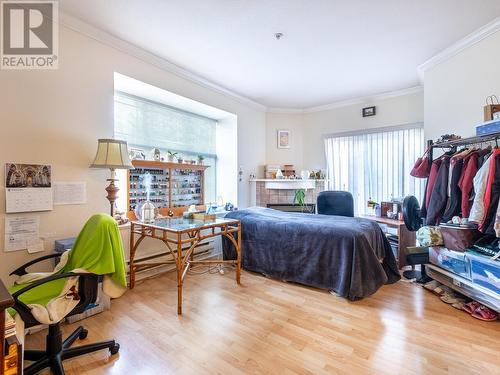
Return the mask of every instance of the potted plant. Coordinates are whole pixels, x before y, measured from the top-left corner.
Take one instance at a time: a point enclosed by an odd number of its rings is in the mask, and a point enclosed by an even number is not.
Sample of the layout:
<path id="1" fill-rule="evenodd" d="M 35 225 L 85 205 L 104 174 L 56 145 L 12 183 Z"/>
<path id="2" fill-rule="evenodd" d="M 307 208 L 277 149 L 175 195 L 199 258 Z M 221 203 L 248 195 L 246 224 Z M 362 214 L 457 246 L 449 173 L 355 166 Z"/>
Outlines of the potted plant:
<path id="1" fill-rule="evenodd" d="M 205 159 L 203 155 L 198 155 L 198 163 L 199 165 L 203 165 L 204 159 Z"/>
<path id="2" fill-rule="evenodd" d="M 174 160 L 177 156 L 178 154 L 177 152 L 173 152 L 169 150 L 168 153 L 168 162 L 174 162 Z"/>
<path id="3" fill-rule="evenodd" d="M 295 192 L 294 199 L 294 203 L 299 204 L 297 205 L 301 206 L 301 211 L 305 210 L 304 209 L 305 203 L 305 199 L 306 193 L 305 189 L 297 189 Z"/>
<path id="4" fill-rule="evenodd" d="M 183 157 L 179 155 L 177 157 L 177 162 L 182 164 L 183 162 Z"/>

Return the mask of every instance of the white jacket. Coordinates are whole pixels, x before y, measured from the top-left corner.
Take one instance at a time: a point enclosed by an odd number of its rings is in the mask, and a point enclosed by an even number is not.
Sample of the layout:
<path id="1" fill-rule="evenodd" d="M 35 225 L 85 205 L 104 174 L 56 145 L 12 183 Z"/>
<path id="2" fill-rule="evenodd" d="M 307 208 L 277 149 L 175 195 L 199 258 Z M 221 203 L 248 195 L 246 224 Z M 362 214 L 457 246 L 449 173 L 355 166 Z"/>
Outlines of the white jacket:
<path id="1" fill-rule="evenodd" d="M 496 237 L 500 238 L 500 203 L 497 208 L 496 216 L 495 220 L 494 229 L 495 229 Z"/>
<path id="2" fill-rule="evenodd" d="M 468 219 L 471 221 L 479 224 L 479 223 L 483 222 L 486 212 L 484 205 L 484 196 L 486 191 L 487 183 L 490 167 L 490 163 L 491 155 L 483 164 L 482 166 L 476 174 L 473 180 L 475 195 Z"/>

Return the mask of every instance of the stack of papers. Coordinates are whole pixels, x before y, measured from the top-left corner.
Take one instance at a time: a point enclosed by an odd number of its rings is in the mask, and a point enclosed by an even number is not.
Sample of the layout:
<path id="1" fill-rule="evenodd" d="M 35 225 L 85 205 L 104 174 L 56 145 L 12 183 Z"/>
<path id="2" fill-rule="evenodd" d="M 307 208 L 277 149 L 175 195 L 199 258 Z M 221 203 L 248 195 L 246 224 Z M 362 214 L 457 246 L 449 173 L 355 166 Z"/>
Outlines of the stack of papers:
<path id="1" fill-rule="evenodd" d="M 8 312 L 6 312 L 5 317 L 5 338 L 7 338 L 15 335 L 16 334 L 16 330 L 15 321 L 10 315 Z"/>

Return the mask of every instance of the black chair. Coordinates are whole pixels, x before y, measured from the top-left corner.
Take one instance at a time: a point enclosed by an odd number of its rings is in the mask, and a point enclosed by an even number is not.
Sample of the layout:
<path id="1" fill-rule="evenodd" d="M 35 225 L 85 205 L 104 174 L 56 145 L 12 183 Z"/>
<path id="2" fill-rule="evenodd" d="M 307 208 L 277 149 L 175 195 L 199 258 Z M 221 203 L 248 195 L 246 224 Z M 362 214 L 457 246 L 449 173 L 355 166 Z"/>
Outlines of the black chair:
<path id="1" fill-rule="evenodd" d="M 81 326 L 76 329 L 71 335 L 63 341 L 60 326 L 60 322 L 49 325 L 45 350 L 24 350 L 24 360 L 35 362 L 24 368 L 24 374 L 27 375 L 35 374 L 49 366 L 55 375 L 64 375 L 63 360 L 90 353 L 103 349 L 108 349 L 112 355 L 118 353 L 120 346 L 114 340 L 79 346 L 71 349 L 71 345 L 78 339 L 84 340 L 89 332 Z M 23 320 L 26 328 L 41 324 L 32 315 L 29 307 L 19 300 L 19 296 L 31 289 L 54 280 L 71 277 L 79 276 L 78 291 L 74 298 L 79 300 L 77 305 L 67 316 L 69 316 L 81 313 L 91 304 L 95 303 L 97 297 L 99 280 L 99 276 L 91 273 L 76 273 L 71 272 L 62 274 L 55 274 L 32 283 L 20 290 L 12 294 L 15 304 L 13 307 Z M 41 261 L 58 257 L 61 254 L 53 254 L 41 257 L 25 264 L 14 271 L 9 275 L 14 275 L 21 276 L 27 273 L 26 268 Z"/>
<path id="2" fill-rule="evenodd" d="M 354 217 L 354 203 L 352 194 L 350 192 L 342 191 L 323 191 L 318 194 L 317 199 L 317 210 L 318 214 L 331 215 L 343 216 L 350 217 Z"/>

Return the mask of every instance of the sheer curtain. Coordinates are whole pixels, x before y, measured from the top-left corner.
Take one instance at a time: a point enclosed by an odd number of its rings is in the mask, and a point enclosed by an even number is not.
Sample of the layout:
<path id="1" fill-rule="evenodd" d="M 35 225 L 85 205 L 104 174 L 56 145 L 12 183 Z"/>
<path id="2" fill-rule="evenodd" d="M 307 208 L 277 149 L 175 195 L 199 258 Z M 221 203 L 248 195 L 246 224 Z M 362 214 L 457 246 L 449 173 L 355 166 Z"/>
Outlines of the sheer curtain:
<path id="1" fill-rule="evenodd" d="M 418 179 L 409 175 L 416 159 L 424 153 L 424 139 L 422 123 L 403 126 L 379 129 L 377 132 L 349 133 L 334 134 L 325 136 L 325 146 L 327 165 L 327 185 L 329 190 L 340 190 L 349 191 L 353 194 L 356 213 L 361 214 L 366 212 L 367 201 L 371 198 L 378 203 L 395 198 L 414 195 L 422 202 L 424 187 L 423 179 Z"/>

